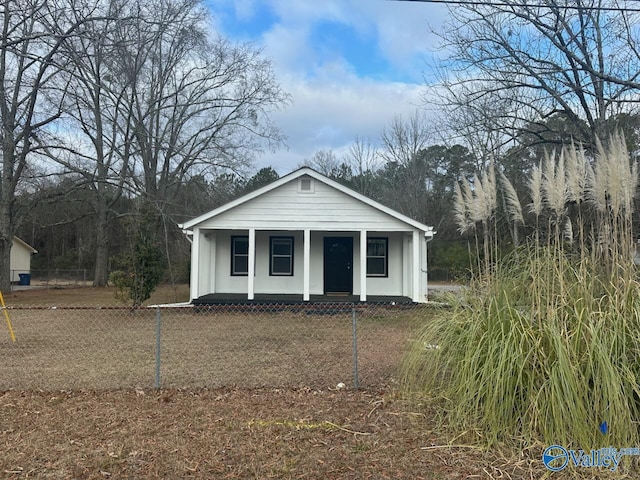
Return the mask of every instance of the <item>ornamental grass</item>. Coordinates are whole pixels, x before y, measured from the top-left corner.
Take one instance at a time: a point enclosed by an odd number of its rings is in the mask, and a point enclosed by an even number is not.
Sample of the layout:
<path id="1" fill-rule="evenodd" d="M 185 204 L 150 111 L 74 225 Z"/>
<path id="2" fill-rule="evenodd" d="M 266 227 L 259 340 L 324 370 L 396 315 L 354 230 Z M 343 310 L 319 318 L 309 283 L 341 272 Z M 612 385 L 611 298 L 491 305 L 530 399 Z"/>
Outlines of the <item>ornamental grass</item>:
<path id="1" fill-rule="evenodd" d="M 632 211 L 638 178 L 637 165 L 629 160 L 623 138 L 616 136 L 591 160 L 573 146 L 548 157 L 534 169 L 530 186 L 531 203 L 523 209 L 526 215 L 508 211 L 515 233 L 526 219 L 534 224 L 533 233 L 508 255 L 498 259 L 494 208 L 480 219 L 468 207 L 479 199 L 467 185 L 460 191 L 456 213 L 462 231 L 475 231 L 479 256 L 484 259 L 475 265 L 474 280 L 461 296 L 451 297 L 452 309 L 424 327 L 404 360 L 403 383 L 406 391 L 437 406 L 443 424 L 482 444 L 516 443 L 522 446 L 559 444 L 568 448 L 633 447 L 640 443 L 638 424 L 640 415 L 640 286 L 634 254 Z M 515 190 L 506 187 L 507 200 L 503 204 L 514 210 L 522 207 L 514 200 Z"/>

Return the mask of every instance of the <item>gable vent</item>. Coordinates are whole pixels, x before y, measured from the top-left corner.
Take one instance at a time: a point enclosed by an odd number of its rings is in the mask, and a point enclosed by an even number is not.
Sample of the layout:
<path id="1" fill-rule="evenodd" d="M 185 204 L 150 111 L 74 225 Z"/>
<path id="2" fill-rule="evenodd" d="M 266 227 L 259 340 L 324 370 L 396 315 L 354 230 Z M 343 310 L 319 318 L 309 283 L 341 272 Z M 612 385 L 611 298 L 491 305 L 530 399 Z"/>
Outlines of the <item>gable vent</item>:
<path id="1" fill-rule="evenodd" d="M 299 179 L 298 187 L 298 191 L 301 193 L 312 193 L 314 192 L 314 188 L 313 179 L 309 177 L 303 177 Z"/>

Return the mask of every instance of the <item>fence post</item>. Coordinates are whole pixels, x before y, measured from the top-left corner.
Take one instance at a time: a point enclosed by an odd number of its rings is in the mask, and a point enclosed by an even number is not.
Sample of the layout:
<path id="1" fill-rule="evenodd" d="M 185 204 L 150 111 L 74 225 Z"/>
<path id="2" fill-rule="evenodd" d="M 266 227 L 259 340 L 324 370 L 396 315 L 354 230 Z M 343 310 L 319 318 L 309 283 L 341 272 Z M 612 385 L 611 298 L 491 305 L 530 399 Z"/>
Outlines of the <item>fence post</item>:
<path id="1" fill-rule="evenodd" d="M 354 387 L 356 390 L 359 389 L 358 368 L 358 357 L 357 334 L 357 325 L 356 310 L 355 305 L 352 309 L 352 326 L 353 348 L 353 363 Z"/>
<path id="2" fill-rule="evenodd" d="M 161 377 L 160 378 L 161 356 L 161 309 L 158 307 L 156 307 L 156 330 L 155 335 L 156 339 L 155 354 L 155 388 L 156 390 L 160 389 Z"/>

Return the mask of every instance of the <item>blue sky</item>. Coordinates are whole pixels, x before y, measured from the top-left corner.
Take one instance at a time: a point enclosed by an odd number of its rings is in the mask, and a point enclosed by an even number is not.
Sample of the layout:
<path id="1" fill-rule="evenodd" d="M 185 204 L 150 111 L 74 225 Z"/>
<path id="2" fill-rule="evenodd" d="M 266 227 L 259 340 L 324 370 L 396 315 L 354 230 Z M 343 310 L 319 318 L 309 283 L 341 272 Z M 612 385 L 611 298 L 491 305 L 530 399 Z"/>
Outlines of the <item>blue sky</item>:
<path id="1" fill-rule="evenodd" d="M 431 58 L 436 54 L 438 39 L 430 31 L 438 28 L 446 17 L 446 10 L 443 6 L 426 3 L 382 0 L 327 0 L 320 2 L 304 0 L 208 0 L 216 30 L 233 41 L 250 41 L 263 50 L 265 56 L 271 60 L 279 83 L 292 97 L 292 104 L 272 117 L 287 137 L 288 148 L 273 153 L 266 152 L 257 159 L 256 169 L 271 165 L 281 174 L 289 172 L 319 149 L 331 149 L 340 157 L 357 136 L 378 143 L 380 131 L 397 115 L 408 116 L 421 104 L 425 73 Z"/>

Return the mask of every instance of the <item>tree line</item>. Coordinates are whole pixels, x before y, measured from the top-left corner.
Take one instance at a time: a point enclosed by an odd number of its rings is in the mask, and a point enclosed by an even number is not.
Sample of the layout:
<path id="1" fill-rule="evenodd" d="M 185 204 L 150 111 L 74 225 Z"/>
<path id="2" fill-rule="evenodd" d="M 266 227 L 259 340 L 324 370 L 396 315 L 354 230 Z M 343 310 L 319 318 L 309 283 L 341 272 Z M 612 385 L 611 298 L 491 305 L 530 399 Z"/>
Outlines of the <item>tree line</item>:
<path id="1" fill-rule="evenodd" d="M 453 200 L 455 183 L 463 178 L 470 178 L 477 167 L 477 160 L 465 146 L 434 144 L 430 131 L 432 126 L 419 111 L 408 118 L 397 117 L 384 129 L 379 140 L 385 146 L 376 148 L 371 140 L 356 139 L 344 156 L 330 150 L 319 150 L 298 166 L 306 165 L 362 194 L 391 207 L 423 223 L 436 226 L 442 239 L 456 239 L 454 221 L 447 211 Z M 140 197 L 124 189 L 120 192 L 110 189 L 113 195 L 109 211 L 109 228 L 100 241 L 109 246 L 106 271 L 117 269 L 120 256 L 132 249 L 131 241 L 139 234 L 138 225 L 148 222 L 140 214 L 156 218 L 159 253 L 164 257 L 172 280 L 183 282 L 189 279 L 189 245 L 176 225 L 279 179 L 279 173 L 268 166 L 251 175 L 244 172 L 225 169 L 188 176 L 166 191 L 168 200 L 161 210 L 155 206 L 143 212 Z M 17 233 L 41 252 L 32 259 L 32 269 L 95 269 L 96 252 L 101 248 L 96 237 L 97 224 L 101 221 L 93 206 L 94 187 L 77 174 L 52 178 L 37 191 L 18 197 L 29 206 Z"/>
<path id="2" fill-rule="evenodd" d="M 90 219 L 90 236 L 73 246 L 78 252 L 77 262 L 89 262 L 94 268 L 94 285 L 105 285 L 118 217 L 146 210 L 149 204 L 155 213 L 158 237 L 168 236 L 169 222 L 181 185 L 197 177 L 213 175 L 219 170 L 239 170 L 247 167 L 260 149 L 280 146 L 283 137 L 270 118 L 271 113 L 287 104 L 289 97 L 277 84 L 271 64 L 254 45 L 232 43 L 214 32 L 206 7 L 198 0 L 3 0 L 1 4 L 0 85 L 1 144 L 0 213 L 0 289 L 6 289 L 9 281 L 9 251 L 13 235 L 35 227 L 34 218 L 39 207 L 49 218 L 47 225 L 77 223 L 77 218 Z"/>
<path id="3" fill-rule="evenodd" d="M 8 245 L 15 232 L 42 251 L 33 261 L 40 268 L 88 268 L 95 271 L 94 285 L 105 285 L 114 257 L 126 250 L 149 214 L 172 278 L 187 279 L 188 245 L 175 225 L 274 180 L 279 174 L 269 167 L 251 175 L 252 161 L 262 149 L 279 147 L 284 140 L 269 115 L 290 100 L 277 83 L 270 64 L 254 46 L 232 43 L 212 32 L 205 7 L 196 0 L 66 0 L 58 1 L 2 1 L 3 41 L 0 52 L 0 113 L 2 117 L 2 169 L 0 187 L 0 283 L 8 278 Z M 623 135 L 632 160 L 638 157 L 640 117 L 637 106 L 640 66 L 638 15 L 613 1 L 566 2 L 545 0 L 529 5 L 456 5 L 442 34 L 442 53 L 434 67 L 437 80 L 424 88 L 424 107 L 408 118 L 396 117 L 373 139 L 356 138 L 346 151 L 320 150 L 302 163 L 437 230 L 429 265 L 460 270 L 468 260 L 467 237 L 461 237 L 454 221 L 455 184 L 466 181 L 472 191 L 481 186 L 481 173 L 491 164 L 510 180 L 519 199 L 529 200 L 528 181 L 546 156 L 572 143 L 591 160 L 616 131 Z M 509 227 L 507 199 L 492 214 L 504 249 L 518 243 L 518 231 Z"/>

